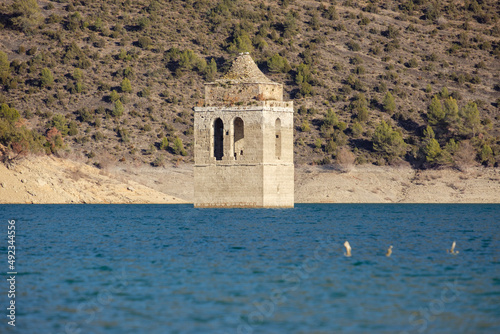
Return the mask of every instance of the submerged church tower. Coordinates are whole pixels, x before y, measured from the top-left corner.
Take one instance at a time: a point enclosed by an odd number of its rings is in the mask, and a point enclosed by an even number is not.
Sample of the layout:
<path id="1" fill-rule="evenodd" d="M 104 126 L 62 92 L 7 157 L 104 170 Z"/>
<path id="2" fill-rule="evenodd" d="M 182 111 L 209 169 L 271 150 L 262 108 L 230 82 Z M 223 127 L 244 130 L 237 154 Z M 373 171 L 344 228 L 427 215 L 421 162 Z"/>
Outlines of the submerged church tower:
<path id="1" fill-rule="evenodd" d="M 293 125 L 293 101 L 283 101 L 283 85 L 272 81 L 263 74 L 248 54 L 238 56 L 228 73 L 221 79 L 205 84 L 205 100 L 204 107 L 194 107 L 194 134 L 195 138 L 194 151 L 194 185 L 194 207 L 293 207 L 294 203 Z"/>

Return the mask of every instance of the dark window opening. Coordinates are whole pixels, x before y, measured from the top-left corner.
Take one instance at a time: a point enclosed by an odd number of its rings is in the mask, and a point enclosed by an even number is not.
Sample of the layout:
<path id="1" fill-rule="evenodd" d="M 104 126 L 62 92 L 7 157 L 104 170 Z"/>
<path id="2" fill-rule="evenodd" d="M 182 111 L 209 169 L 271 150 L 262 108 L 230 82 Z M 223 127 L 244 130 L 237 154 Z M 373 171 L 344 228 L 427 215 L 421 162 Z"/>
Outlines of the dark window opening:
<path id="1" fill-rule="evenodd" d="M 242 119 L 238 117 L 234 120 L 234 141 L 233 146 L 235 159 L 237 159 L 238 153 L 238 151 L 240 156 L 243 155 L 244 143 L 244 123 Z"/>
<path id="2" fill-rule="evenodd" d="M 275 156 L 277 159 L 281 159 L 281 121 L 278 117 L 275 122 L 276 139 L 275 140 Z"/>
<path id="3" fill-rule="evenodd" d="M 222 160 L 223 154 L 223 142 L 224 132 L 223 121 L 219 118 L 217 118 L 214 123 L 214 155 L 217 161 L 218 160 Z"/>

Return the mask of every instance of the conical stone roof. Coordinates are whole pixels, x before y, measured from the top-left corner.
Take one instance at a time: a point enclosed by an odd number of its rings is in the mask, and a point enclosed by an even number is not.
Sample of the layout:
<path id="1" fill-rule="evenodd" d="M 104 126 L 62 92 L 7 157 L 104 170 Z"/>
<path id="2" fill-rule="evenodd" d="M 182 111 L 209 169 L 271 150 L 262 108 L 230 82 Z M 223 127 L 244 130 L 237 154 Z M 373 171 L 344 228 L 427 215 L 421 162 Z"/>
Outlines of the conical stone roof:
<path id="1" fill-rule="evenodd" d="M 220 79 L 216 82 L 234 83 L 232 84 L 243 83 L 274 83 L 262 73 L 252 58 L 249 54 L 241 54 L 233 63 L 231 69 Z"/>

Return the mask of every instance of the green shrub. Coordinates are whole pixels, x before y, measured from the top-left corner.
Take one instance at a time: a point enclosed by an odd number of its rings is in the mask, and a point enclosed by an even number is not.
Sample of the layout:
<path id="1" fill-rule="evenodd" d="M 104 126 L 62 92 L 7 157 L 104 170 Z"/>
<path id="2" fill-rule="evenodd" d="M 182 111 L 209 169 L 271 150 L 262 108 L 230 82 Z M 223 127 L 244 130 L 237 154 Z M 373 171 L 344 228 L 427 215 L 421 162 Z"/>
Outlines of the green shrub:
<path id="1" fill-rule="evenodd" d="M 468 102 L 464 107 L 459 110 L 459 132 L 462 136 L 470 138 L 470 137 L 474 137 L 480 132 L 481 125 L 478 108 L 476 103 L 472 102 Z"/>
<path id="2" fill-rule="evenodd" d="M 382 103 L 383 111 L 384 111 L 392 115 L 394 112 L 396 107 L 394 98 L 390 92 L 387 92 Z"/>
<path id="3" fill-rule="evenodd" d="M 140 36 L 138 40 L 137 45 L 142 48 L 147 48 L 152 45 L 153 42 L 152 42 L 151 38 L 150 38 L 146 36 Z"/>
<path id="4" fill-rule="evenodd" d="M 78 134 L 78 132 L 77 123 L 74 121 L 70 121 L 69 124 L 69 128 L 68 135 L 70 136 L 74 136 Z"/>
<path id="5" fill-rule="evenodd" d="M 432 100 L 430 106 L 429 104 L 427 116 L 429 124 L 436 126 L 442 124 L 443 121 L 445 117 L 446 116 L 444 111 L 443 110 L 441 102 L 437 96 L 438 95 L 435 95 Z"/>
<path id="6" fill-rule="evenodd" d="M 363 133 L 363 128 L 361 124 L 357 121 L 355 121 L 351 127 L 352 134 L 354 138 L 360 138 Z"/>
<path id="7" fill-rule="evenodd" d="M 444 119 L 447 125 L 453 128 L 456 128 L 458 124 L 458 112 L 459 110 L 457 102 L 453 97 L 449 97 L 443 101 L 443 110 L 445 114 L 445 119 Z"/>
<path id="8" fill-rule="evenodd" d="M 76 114 L 79 121 L 84 122 L 90 122 L 93 118 L 93 117 L 92 113 L 85 108 L 80 108 L 82 109 L 77 110 Z"/>
<path id="9" fill-rule="evenodd" d="M 366 70 L 363 66 L 356 66 L 355 71 L 354 69 L 354 73 L 359 74 L 357 75 L 361 75 L 365 74 Z"/>
<path id="10" fill-rule="evenodd" d="M 389 161 L 393 160 L 396 158 L 400 157 L 406 153 L 406 144 L 403 139 L 401 133 L 395 130 L 389 125 L 384 121 L 382 121 L 376 128 L 373 135 L 372 139 L 373 143 L 373 147 L 375 151 L 383 155 Z"/>
<path id="11" fill-rule="evenodd" d="M 252 42 L 249 36 L 246 32 L 239 32 L 238 34 L 233 37 L 233 41 L 229 44 L 228 51 L 234 53 L 251 52 L 253 51 L 253 47 Z"/>
<path id="12" fill-rule="evenodd" d="M 168 150 L 169 144 L 168 139 L 165 137 L 163 137 L 163 138 L 160 145 L 160 149 L 163 150 Z"/>
<path id="13" fill-rule="evenodd" d="M 0 52 L 0 84 L 5 85 L 8 83 L 10 74 L 10 63 L 8 59 L 8 55 L 1 51 Z"/>
<path id="14" fill-rule="evenodd" d="M 68 125 L 68 121 L 64 116 L 60 114 L 57 114 L 52 117 L 52 119 L 48 122 L 47 127 L 48 129 L 55 128 L 60 132 L 62 136 L 64 136 L 68 134 L 69 129 Z"/>
<path id="15" fill-rule="evenodd" d="M 361 21 L 360 19 L 359 25 L 367 25 L 371 22 L 369 18 L 364 16 L 362 16 Z"/>
<path id="16" fill-rule="evenodd" d="M 418 67 L 418 63 L 417 59 L 413 57 L 414 58 L 412 58 L 404 65 L 409 68 L 414 68 Z"/>
<path id="17" fill-rule="evenodd" d="M 4 120 L 10 123 L 10 124 L 14 124 L 20 117 L 20 113 L 14 108 L 10 108 L 6 103 L 2 103 L 0 106 L 0 119 Z"/>
<path id="18" fill-rule="evenodd" d="M 151 161 L 151 165 L 154 167 L 163 167 L 164 165 L 164 158 L 161 156 L 157 156 L 153 161 L 152 163 Z"/>
<path id="19" fill-rule="evenodd" d="M 495 157 L 494 159 L 493 151 L 489 145 L 488 144 L 484 144 L 478 154 L 478 158 L 481 163 L 487 166 L 493 166 L 495 162 Z"/>
<path id="20" fill-rule="evenodd" d="M 322 146 L 322 142 L 320 138 L 317 138 L 315 141 L 315 151 L 319 152 L 320 151 L 321 151 Z"/>
<path id="21" fill-rule="evenodd" d="M 119 100 L 120 99 L 120 95 L 115 91 L 117 90 L 112 90 L 111 94 L 110 95 L 110 99 L 112 103 L 113 101 L 113 103 Z"/>
<path id="22" fill-rule="evenodd" d="M 124 143 L 128 143 L 130 140 L 130 135 L 128 130 L 120 127 L 116 130 L 117 135 L 120 139 L 120 141 Z"/>
<path id="23" fill-rule="evenodd" d="M 124 111 L 124 107 L 121 101 L 119 100 L 118 100 L 114 103 L 114 107 L 112 112 L 112 116 L 115 117 L 120 117 L 123 115 Z"/>
<path id="24" fill-rule="evenodd" d="M 173 150 L 175 154 L 185 156 L 188 154 L 184 148 L 184 146 L 182 140 L 178 137 L 177 136 L 174 140 L 173 145 Z"/>
<path id="25" fill-rule="evenodd" d="M 357 120 L 362 123 L 367 121 L 369 116 L 368 109 L 368 104 L 366 99 L 363 93 L 358 93 L 351 102 L 349 106 L 349 109 L 353 111 L 356 116 Z"/>
<path id="26" fill-rule="evenodd" d="M 301 131 L 304 132 L 310 132 L 311 130 L 309 123 L 307 120 L 304 120 L 301 125 Z"/>
<path id="27" fill-rule="evenodd" d="M 130 80 L 128 78 L 124 78 L 121 83 L 120 87 L 122 92 L 126 93 L 130 93 L 132 90 L 132 88 Z"/>
<path id="28" fill-rule="evenodd" d="M 4 103 L 0 105 L 0 143 L 6 147 L 8 151 L 12 152 L 14 154 L 7 153 L 7 155 L 2 157 L 3 161 L 6 162 L 14 160 L 24 156 L 29 152 L 36 152 L 40 151 L 45 143 L 45 138 L 33 131 L 28 129 L 20 122 L 20 115 L 18 111 Z"/>
<path id="29" fill-rule="evenodd" d="M 215 78 L 217 71 L 217 65 L 214 58 L 212 58 L 210 62 L 207 66 L 205 70 L 205 79 L 210 82 L 215 80 Z"/>
<path id="30" fill-rule="evenodd" d="M 40 9 L 36 0 L 15 0 L 12 6 L 13 11 L 15 16 L 11 20 L 14 26 L 21 30 L 25 32 L 30 32 L 37 28 L 43 21 L 43 17 Z"/>
<path id="31" fill-rule="evenodd" d="M 283 57 L 278 54 L 276 54 L 270 58 L 267 62 L 268 69 L 272 72 L 283 73 L 290 72 L 291 68 L 286 58 Z"/>
<path id="32" fill-rule="evenodd" d="M 138 21 L 138 25 L 140 30 L 144 30 L 146 27 L 150 25 L 150 21 L 149 19 L 145 17 L 140 17 Z"/>
<path id="33" fill-rule="evenodd" d="M 350 41 L 346 43 L 346 44 L 349 49 L 349 50 L 353 51 L 357 52 L 355 51 L 360 51 L 361 49 L 360 45 L 357 43 L 353 41 Z"/>
<path id="34" fill-rule="evenodd" d="M 335 152 L 337 149 L 337 145 L 333 139 L 329 139 L 325 147 L 325 152 L 330 154 Z"/>
<path id="35" fill-rule="evenodd" d="M 323 14 L 324 17 L 330 19 L 330 20 L 334 20 L 338 19 L 338 14 L 337 16 L 336 8 L 334 4 L 331 4 L 328 8 Z"/>
<path id="36" fill-rule="evenodd" d="M 123 75 L 125 78 L 129 78 L 129 79 L 133 77 L 134 73 L 133 74 L 133 69 L 130 66 L 126 67 L 123 71 Z"/>
<path id="37" fill-rule="evenodd" d="M 332 127 L 337 126 L 339 122 L 338 118 L 335 112 L 332 108 L 330 108 L 328 109 L 323 121 L 326 126 Z"/>
<path id="38" fill-rule="evenodd" d="M 77 68 L 73 71 L 73 72 L 72 76 L 74 80 L 79 81 L 83 80 L 83 73 L 81 69 Z"/>
<path id="39" fill-rule="evenodd" d="M 58 150 L 64 147 L 64 141 L 60 132 L 57 128 L 53 127 L 47 131 L 45 136 L 46 140 L 45 145 L 47 151 L 51 153 L 57 153 Z"/>
<path id="40" fill-rule="evenodd" d="M 95 141 L 97 142 L 102 140 L 103 138 L 104 140 L 104 136 L 101 132 L 97 131 L 96 131 L 93 136 L 92 136 Z"/>
<path id="41" fill-rule="evenodd" d="M 41 72 L 40 79 L 41 88 L 42 87 L 52 87 L 54 80 L 53 76 L 51 72 L 48 68 L 43 68 Z"/>

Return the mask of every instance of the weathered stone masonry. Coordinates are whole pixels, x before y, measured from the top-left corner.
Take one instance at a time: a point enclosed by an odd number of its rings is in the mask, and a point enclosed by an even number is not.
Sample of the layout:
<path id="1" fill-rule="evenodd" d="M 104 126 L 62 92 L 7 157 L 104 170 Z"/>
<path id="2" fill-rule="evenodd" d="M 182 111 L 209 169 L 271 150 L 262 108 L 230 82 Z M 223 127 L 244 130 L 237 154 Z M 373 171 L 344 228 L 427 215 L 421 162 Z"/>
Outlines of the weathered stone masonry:
<path id="1" fill-rule="evenodd" d="M 195 107 L 194 118 L 195 145 L 194 149 L 195 207 L 294 207 L 293 126 L 293 102 L 283 102 L 283 85 L 270 81 L 258 68 L 249 55 L 242 55 L 235 60 L 231 69 L 222 79 L 205 85 L 205 107 Z"/>

